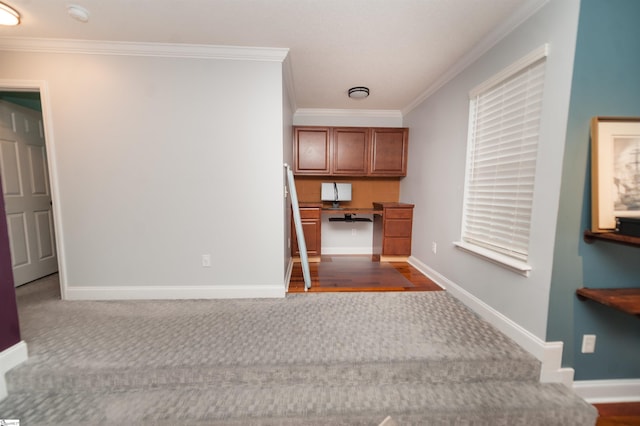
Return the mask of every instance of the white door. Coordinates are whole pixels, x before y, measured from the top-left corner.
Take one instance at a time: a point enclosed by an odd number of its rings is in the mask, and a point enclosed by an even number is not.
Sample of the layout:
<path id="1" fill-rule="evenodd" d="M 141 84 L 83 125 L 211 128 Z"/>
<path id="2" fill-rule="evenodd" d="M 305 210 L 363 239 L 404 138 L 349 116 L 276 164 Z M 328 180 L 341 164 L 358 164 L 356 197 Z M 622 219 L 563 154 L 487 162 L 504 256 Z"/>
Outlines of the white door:
<path id="1" fill-rule="evenodd" d="M 5 206 L 15 287 L 58 271 L 58 266 L 55 245 L 50 189 L 48 179 L 44 132 L 41 113 L 36 111 L 0 100 L 0 168 Z"/>

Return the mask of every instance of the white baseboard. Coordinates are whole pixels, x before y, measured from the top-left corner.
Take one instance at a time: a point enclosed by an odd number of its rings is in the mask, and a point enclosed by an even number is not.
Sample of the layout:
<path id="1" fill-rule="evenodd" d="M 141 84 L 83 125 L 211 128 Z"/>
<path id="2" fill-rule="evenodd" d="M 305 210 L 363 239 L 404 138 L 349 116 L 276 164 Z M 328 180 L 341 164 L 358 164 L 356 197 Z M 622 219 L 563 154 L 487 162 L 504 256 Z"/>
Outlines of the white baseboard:
<path id="1" fill-rule="evenodd" d="M 243 298 L 285 298 L 285 283 L 281 285 L 239 285 L 217 286 L 141 286 L 119 287 L 78 287 L 68 286 L 65 292 L 66 300 L 168 300 L 191 299 L 220 299 Z"/>
<path id="2" fill-rule="evenodd" d="M 589 403 L 635 402 L 640 401 L 640 379 L 615 379 L 613 380 L 582 380 L 574 382 L 573 387 L 575 392 Z"/>
<path id="3" fill-rule="evenodd" d="M 411 255 L 409 263 L 435 282 L 501 332 L 513 340 L 541 362 L 541 368 L 540 381 L 547 383 L 563 383 L 568 387 L 572 387 L 574 372 L 573 368 L 561 368 L 563 342 L 546 342 L 539 338 L 461 287 L 440 274 Z"/>
<path id="4" fill-rule="evenodd" d="M 26 342 L 21 341 L 1 352 L 0 353 L 0 401 L 7 397 L 8 394 L 6 385 L 5 376 L 6 373 L 13 368 L 24 362 L 28 359 L 28 352 Z"/>

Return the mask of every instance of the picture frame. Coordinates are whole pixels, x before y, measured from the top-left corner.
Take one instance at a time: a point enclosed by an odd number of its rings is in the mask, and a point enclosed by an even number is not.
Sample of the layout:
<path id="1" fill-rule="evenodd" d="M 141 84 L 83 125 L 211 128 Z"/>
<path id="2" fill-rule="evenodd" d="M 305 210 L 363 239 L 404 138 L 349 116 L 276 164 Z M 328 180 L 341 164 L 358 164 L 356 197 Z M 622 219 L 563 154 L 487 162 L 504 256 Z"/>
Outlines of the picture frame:
<path id="1" fill-rule="evenodd" d="M 597 233 L 612 232 L 616 231 L 616 217 L 623 217 L 640 218 L 640 117 L 593 117 L 591 121 L 591 190 L 592 202 L 591 207 L 592 215 L 591 232 Z"/>

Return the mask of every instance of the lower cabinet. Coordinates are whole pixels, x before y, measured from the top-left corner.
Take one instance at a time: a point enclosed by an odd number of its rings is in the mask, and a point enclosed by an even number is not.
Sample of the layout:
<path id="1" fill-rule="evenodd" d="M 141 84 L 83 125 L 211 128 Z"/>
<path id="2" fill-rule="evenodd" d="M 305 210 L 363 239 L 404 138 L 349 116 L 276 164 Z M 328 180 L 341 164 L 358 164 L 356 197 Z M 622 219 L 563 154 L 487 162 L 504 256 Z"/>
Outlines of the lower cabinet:
<path id="1" fill-rule="evenodd" d="M 301 203 L 299 208 L 307 252 L 308 257 L 321 257 L 321 204 L 307 204 Z M 296 257 L 300 256 L 298 241 L 293 215 L 292 213 L 291 218 L 291 254 Z"/>
<path id="2" fill-rule="evenodd" d="M 413 204 L 399 203 L 374 203 L 374 209 L 382 214 L 374 214 L 373 243 L 373 252 L 374 256 L 382 260 L 405 259 L 411 255 L 412 233 Z"/>

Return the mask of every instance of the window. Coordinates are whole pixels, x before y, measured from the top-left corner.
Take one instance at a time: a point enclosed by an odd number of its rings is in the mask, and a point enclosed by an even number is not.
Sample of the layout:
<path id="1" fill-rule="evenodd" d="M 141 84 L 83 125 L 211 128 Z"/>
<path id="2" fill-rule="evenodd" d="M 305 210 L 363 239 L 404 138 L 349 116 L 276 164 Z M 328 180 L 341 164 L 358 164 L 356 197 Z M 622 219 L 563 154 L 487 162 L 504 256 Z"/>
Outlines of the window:
<path id="1" fill-rule="evenodd" d="M 527 264 L 534 189 L 534 184 L 547 50 L 545 45 L 501 72 L 470 92 L 470 115 L 467 168 L 463 213 L 462 236 L 457 246 L 526 274 L 532 268 Z"/>

